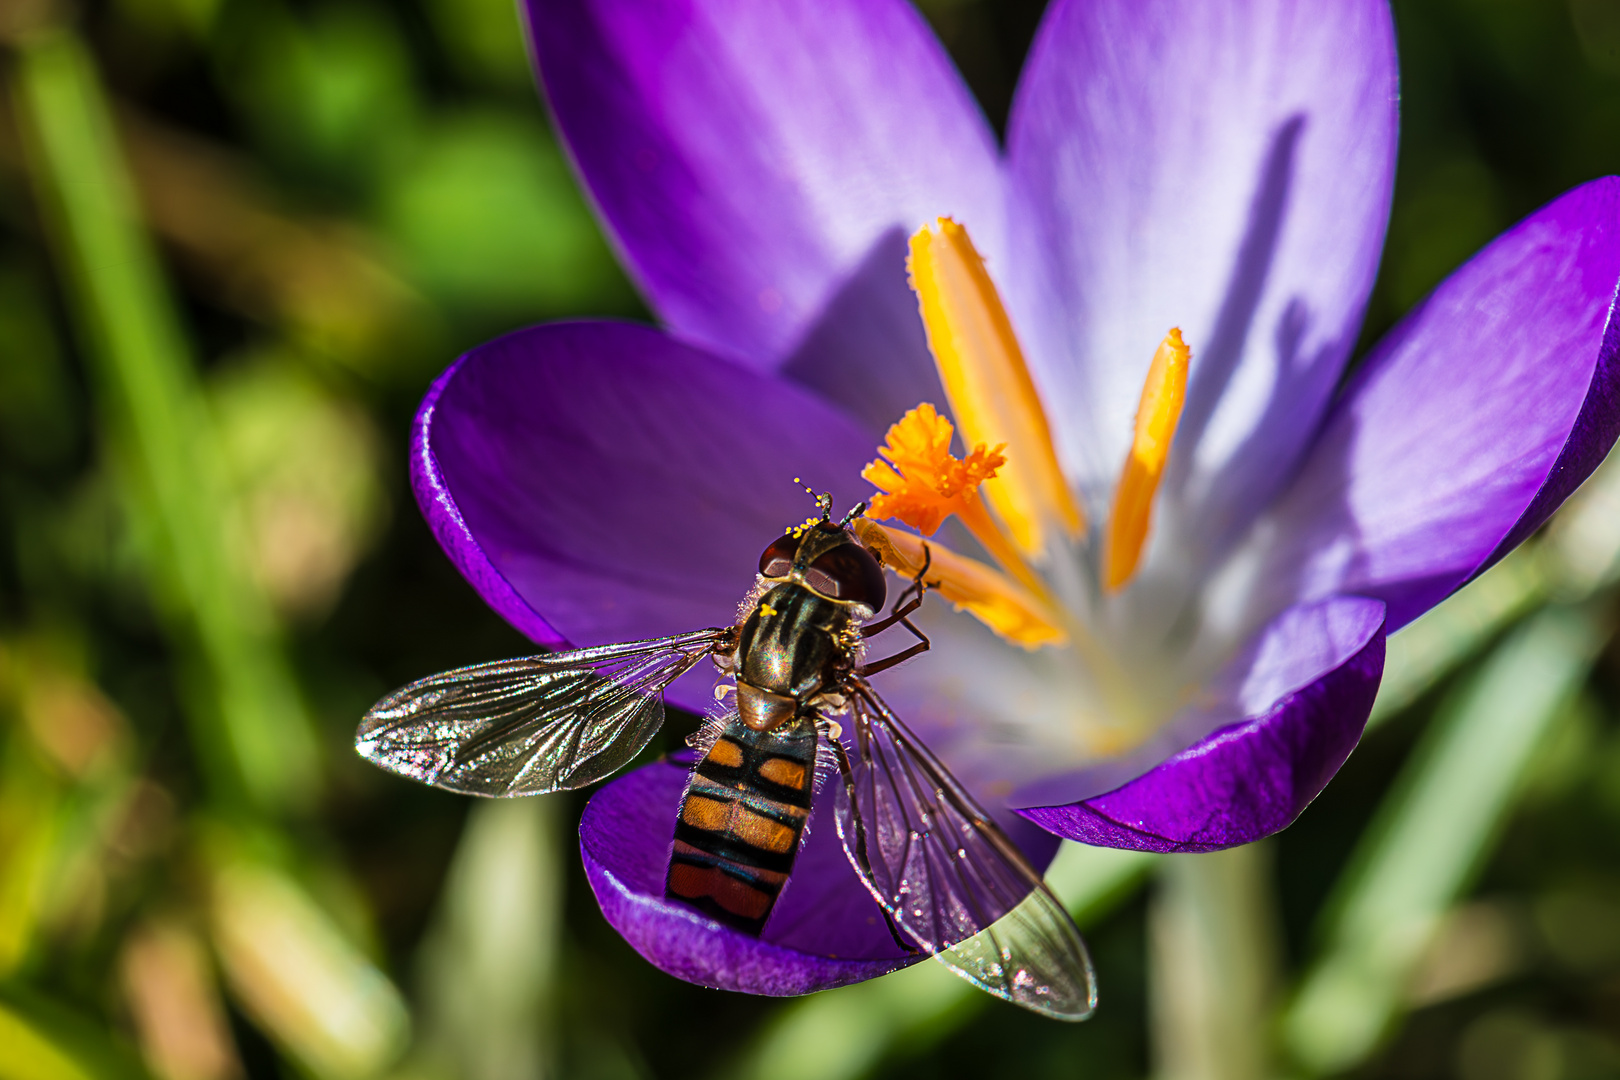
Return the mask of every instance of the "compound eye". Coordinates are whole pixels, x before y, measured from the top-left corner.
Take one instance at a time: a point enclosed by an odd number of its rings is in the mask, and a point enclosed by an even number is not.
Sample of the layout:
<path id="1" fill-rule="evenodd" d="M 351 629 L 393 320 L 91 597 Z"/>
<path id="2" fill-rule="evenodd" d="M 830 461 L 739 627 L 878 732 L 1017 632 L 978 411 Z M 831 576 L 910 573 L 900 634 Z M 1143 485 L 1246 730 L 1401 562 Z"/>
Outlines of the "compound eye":
<path id="1" fill-rule="evenodd" d="M 832 549 L 817 557 L 805 574 L 805 584 L 815 591 L 831 599 L 861 604 L 876 612 L 883 608 L 886 597 L 886 584 L 882 568 L 874 556 L 859 544 L 849 543 Z"/>
<path id="2" fill-rule="evenodd" d="M 759 574 L 771 578 L 784 578 L 789 575 L 800 545 L 800 539 L 791 535 L 784 535 L 767 547 L 761 555 L 759 563 Z"/>

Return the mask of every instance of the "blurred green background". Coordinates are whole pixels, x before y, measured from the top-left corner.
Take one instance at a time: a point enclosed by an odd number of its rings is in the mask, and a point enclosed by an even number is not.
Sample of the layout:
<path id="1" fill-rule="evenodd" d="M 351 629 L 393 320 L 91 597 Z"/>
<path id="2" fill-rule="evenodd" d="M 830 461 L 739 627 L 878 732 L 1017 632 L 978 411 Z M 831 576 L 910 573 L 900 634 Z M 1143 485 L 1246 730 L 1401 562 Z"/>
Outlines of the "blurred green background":
<path id="1" fill-rule="evenodd" d="M 796 1002 L 756 999 L 688 987 L 645 964 L 602 921 L 578 865 L 573 830 L 585 795 L 480 804 L 385 777 L 351 753 L 355 721 L 379 695 L 422 674 L 527 650 L 452 571 L 418 516 L 405 483 L 408 422 L 427 384 L 460 350 L 521 324 L 569 315 L 646 316 L 578 194 L 534 90 L 514 12 L 505 0 L 0 0 L 0 1080 L 733 1077 L 812 1078 L 1008 1073 L 1087 1077 L 1454 1077 L 1477 1080 L 1620 1077 L 1620 661 L 1611 643 L 1620 547 L 1620 474 L 1607 469 L 1529 546 L 1395 639 L 1374 725 L 1343 773 L 1292 829 L 1273 841 L 1223 855 L 1167 859 L 1065 848 L 1051 879 L 1092 942 L 1104 994 L 1098 1018 L 1080 1027 L 1053 1024 L 976 994 L 934 965 Z M 1620 0 L 1401 0 L 1402 152 L 1391 231 L 1363 342 L 1372 341 L 1451 269 L 1513 221 L 1572 185 L 1620 169 Z M 1042 4 L 1026 0 L 930 0 L 923 7 L 999 129 Z"/>

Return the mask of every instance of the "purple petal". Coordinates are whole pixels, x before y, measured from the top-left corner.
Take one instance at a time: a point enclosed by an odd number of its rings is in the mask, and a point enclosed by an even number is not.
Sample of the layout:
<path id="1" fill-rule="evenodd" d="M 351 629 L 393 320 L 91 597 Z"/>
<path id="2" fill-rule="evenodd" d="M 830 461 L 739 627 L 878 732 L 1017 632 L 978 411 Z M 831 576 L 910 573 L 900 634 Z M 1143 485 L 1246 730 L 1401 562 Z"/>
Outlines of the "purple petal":
<path id="1" fill-rule="evenodd" d="M 683 904 L 665 899 L 664 888 L 677 814 L 690 763 L 666 760 L 637 770 L 601 788 L 589 801 L 580 826 L 582 858 L 605 917 L 644 957 L 669 974 L 705 986 L 775 996 L 802 994 L 872 978 L 916 961 L 896 945 L 880 909 L 850 866 L 835 829 L 834 778 L 822 783 L 794 870 L 761 936 L 757 939 L 711 920 Z M 1044 868 L 1056 852 L 1057 840 L 1002 810 L 997 816 L 1037 868 Z"/>
<path id="2" fill-rule="evenodd" d="M 1031 52 L 1010 123 L 1011 230 L 1015 249 L 1038 257 L 1014 263 L 1013 296 L 1068 468 L 1094 502 L 1111 489 L 1125 456 L 1142 383 L 1156 346 L 1171 327 L 1181 327 L 1193 353 L 1191 381 L 1166 492 L 1182 503 L 1192 546 L 1215 546 L 1241 529 L 1287 478 L 1331 396 L 1353 343 L 1374 277 L 1388 214 L 1396 144 L 1396 66 L 1390 13 L 1384 0 L 1313 4 L 1260 0 L 1192 4 L 1171 0 L 1059 0 L 1050 10 Z"/>
<path id="3" fill-rule="evenodd" d="M 1206 689 L 1211 700 L 1180 715 L 1144 755 L 1161 756 L 1167 743 L 1185 746 L 1127 782 L 1118 781 L 1139 769 L 1143 755 L 1019 793 L 1020 813 L 1058 835 L 1096 845 L 1158 851 L 1208 851 L 1250 842 L 1287 827 L 1335 774 L 1358 740 L 1377 692 L 1384 661 L 1384 608 L 1380 602 L 1358 598 L 1339 597 L 1286 610 L 1253 639 Z"/>
<path id="4" fill-rule="evenodd" d="M 529 27 L 546 94 L 582 176 L 654 309 L 677 336 L 764 368 L 785 366 L 880 429 L 924 396 L 938 393 L 904 268 L 905 238 L 936 215 L 957 215 L 994 257 L 1003 250 L 1002 188 L 994 136 L 918 12 L 899 0 L 818 0 L 765 4 L 693 0 L 528 0 Z"/>
<path id="5" fill-rule="evenodd" d="M 491 606 L 526 635 L 548 646 L 597 644 L 659 636 L 733 622 L 737 604 L 753 583 L 760 550 L 815 509 L 794 478 L 832 492 L 843 508 L 867 493 L 858 474 L 874 447 L 850 420 L 807 391 L 703 353 L 647 327 L 612 323 L 552 324 L 515 333 L 468 352 L 433 385 L 418 414 L 412 456 L 413 482 L 421 508 L 451 559 Z M 701 668 L 684 678 L 673 698 L 688 707 L 702 709 L 714 674 Z"/>
<path id="6" fill-rule="evenodd" d="M 1515 226 L 1448 279 L 1386 338 L 1356 375 L 1275 515 L 1272 546 L 1265 558 L 1270 604 L 1343 591 L 1375 596 L 1388 603 L 1390 629 L 1400 627 L 1460 586 L 1536 529 L 1604 456 L 1620 431 L 1616 397 L 1620 368 L 1620 332 L 1611 315 L 1620 269 L 1620 179 L 1606 178 L 1575 189 Z"/>

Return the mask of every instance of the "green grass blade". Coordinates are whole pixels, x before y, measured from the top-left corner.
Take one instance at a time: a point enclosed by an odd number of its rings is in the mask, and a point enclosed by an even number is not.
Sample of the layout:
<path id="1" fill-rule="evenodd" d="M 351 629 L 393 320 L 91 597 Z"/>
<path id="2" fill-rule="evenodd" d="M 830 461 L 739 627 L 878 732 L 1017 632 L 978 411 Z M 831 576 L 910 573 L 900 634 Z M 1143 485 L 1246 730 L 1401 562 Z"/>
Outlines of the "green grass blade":
<path id="1" fill-rule="evenodd" d="M 16 1015 L 0 1006 L 0 1045 L 8 1047 L 0 1064 L 0 1080 L 95 1080 L 95 1074 L 86 1068 L 64 1049 L 59 1047 Z"/>
<path id="2" fill-rule="evenodd" d="M 0 1080 L 148 1080 L 148 1074 L 136 1059 L 133 1049 L 108 1032 L 92 1018 L 71 1011 L 60 1003 L 23 991 L 12 983 L 0 1000 Z"/>
<path id="3" fill-rule="evenodd" d="M 13 84 L 27 141 L 27 162 L 46 217 L 47 233 L 91 362 L 92 379 L 121 467 L 138 533 L 150 538 L 151 575 L 175 635 L 203 683 L 193 714 L 193 738 L 218 792 L 267 808 L 289 805 L 308 794 L 315 774 L 315 748 L 308 720 L 277 642 L 267 605 L 228 550 L 221 518 L 225 492 L 219 452 L 197 384 L 195 370 L 157 259 L 143 228 L 96 72 L 80 43 L 64 30 L 36 34 L 18 50 Z"/>
<path id="4" fill-rule="evenodd" d="M 1439 918 L 1463 889 L 1487 852 L 1513 800 L 1530 758 L 1566 702 L 1575 693 L 1607 635 L 1590 616 L 1574 609 L 1552 608 L 1533 616 L 1489 656 L 1482 669 L 1453 691 L 1382 806 L 1346 870 L 1325 916 L 1324 952 L 1307 972 L 1283 1020 L 1283 1040 L 1295 1060 L 1311 1075 L 1333 1074 L 1359 1063 L 1375 1048 L 1403 1002 L 1406 983 Z"/>
<path id="5" fill-rule="evenodd" d="M 1383 676 L 1367 728 L 1372 729 L 1405 708 L 1514 621 L 1545 600 L 1549 562 L 1537 548 L 1519 548 L 1464 589 L 1447 598 L 1389 639 Z"/>

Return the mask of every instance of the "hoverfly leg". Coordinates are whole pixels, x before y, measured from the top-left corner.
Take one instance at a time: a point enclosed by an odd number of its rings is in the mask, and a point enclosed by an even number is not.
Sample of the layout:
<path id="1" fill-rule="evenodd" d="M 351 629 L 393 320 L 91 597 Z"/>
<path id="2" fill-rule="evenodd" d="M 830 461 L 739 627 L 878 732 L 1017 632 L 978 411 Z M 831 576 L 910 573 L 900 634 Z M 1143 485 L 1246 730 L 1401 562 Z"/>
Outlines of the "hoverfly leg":
<path id="1" fill-rule="evenodd" d="M 917 643 L 896 654 L 863 666 L 856 673 L 864 677 L 886 670 L 929 650 L 931 643 L 926 635 L 910 621 L 908 616 L 920 607 L 929 585 L 924 578 L 931 564 L 931 549 L 924 543 L 924 562 L 908 588 L 896 600 L 896 606 L 888 617 L 863 628 L 862 637 L 870 637 L 897 624 L 903 626 L 917 638 Z"/>
<path id="2" fill-rule="evenodd" d="M 851 816 L 855 836 L 845 839 L 846 851 L 858 858 L 863 879 L 870 881 L 872 877 L 870 857 L 867 849 L 864 823 L 858 813 Z M 825 736 L 832 750 L 849 803 L 853 807 L 857 805 L 854 775 L 846 750 L 839 740 L 829 733 Z M 906 952 L 915 955 L 920 955 L 925 951 L 904 935 L 885 904 L 880 904 L 887 927 L 896 945 Z"/>
<path id="3" fill-rule="evenodd" d="M 901 617 L 898 622 L 919 639 L 915 644 L 893 655 L 863 666 L 856 671 L 857 675 L 864 677 L 886 670 L 929 650 L 931 646 L 930 639 L 907 618 Z"/>
<path id="4" fill-rule="evenodd" d="M 903 934 L 891 913 L 880 906 L 885 922 L 893 940 L 901 949 L 910 954 L 920 956 L 926 952 Z"/>
<path id="5" fill-rule="evenodd" d="M 889 616 L 862 628 L 862 637 L 872 637 L 902 621 L 921 606 L 925 592 L 936 583 L 928 583 L 923 579 L 931 565 L 931 549 L 924 543 L 924 562 L 908 587 L 896 598 L 895 605 Z M 910 628 L 917 633 L 914 627 Z"/>
<path id="6" fill-rule="evenodd" d="M 939 582 L 929 583 L 923 580 L 931 566 L 932 558 L 931 549 L 925 541 L 922 545 L 924 556 L 924 562 L 914 577 L 911 585 L 906 592 L 908 593 L 915 590 L 915 601 L 919 606 L 925 593 L 928 588 L 937 586 Z M 900 599 L 904 599 L 905 592 Z"/>
<path id="7" fill-rule="evenodd" d="M 897 606 L 891 614 L 883 619 L 866 625 L 862 627 L 861 634 L 863 638 L 870 638 L 890 628 L 918 609 L 922 602 L 921 597 L 917 597 L 901 605 L 897 602 Z"/>

